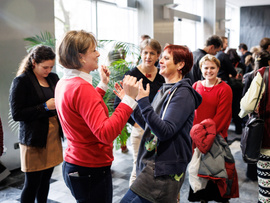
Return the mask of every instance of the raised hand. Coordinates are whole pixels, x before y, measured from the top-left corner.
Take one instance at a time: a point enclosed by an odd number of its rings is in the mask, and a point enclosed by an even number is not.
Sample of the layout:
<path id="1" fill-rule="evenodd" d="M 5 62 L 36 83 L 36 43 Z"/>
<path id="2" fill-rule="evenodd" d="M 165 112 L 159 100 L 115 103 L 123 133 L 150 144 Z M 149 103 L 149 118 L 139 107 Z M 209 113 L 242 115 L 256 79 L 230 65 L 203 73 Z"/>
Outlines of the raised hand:
<path id="1" fill-rule="evenodd" d="M 143 88 L 143 84 L 142 83 L 143 79 L 140 79 L 138 83 L 139 85 L 139 91 L 137 96 L 136 99 L 137 100 L 141 99 L 141 98 L 149 96 L 150 92 L 150 87 L 149 83 L 147 83 L 146 88 L 146 89 Z"/>
<path id="2" fill-rule="evenodd" d="M 102 65 L 101 66 L 99 70 L 100 76 L 102 82 L 107 85 L 109 82 L 110 71 L 106 66 Z"/>
<path id="3" fill-rule="evenodd" d="M 123 80 L 123 88 L 125 92 L 125 94 L 126 94 L 132 98 L 135 99 L 137 97 L 138 93 L 138 89 L 139 85 L 137 81 L 137 78 L 132 76 L 126 75 Z"/>
<path id="4" fill-rule="evenodd" d="M 114 88 L 115 86 L 115 90 L 113 90 L 114 94 L 120 98 L 122 100 L 125 95 L 125 92 L 123 88 L 121 87 L 123 87 L 123 83 L 121 80 L 119 85 L 119 83 L 115 83 Z"/>

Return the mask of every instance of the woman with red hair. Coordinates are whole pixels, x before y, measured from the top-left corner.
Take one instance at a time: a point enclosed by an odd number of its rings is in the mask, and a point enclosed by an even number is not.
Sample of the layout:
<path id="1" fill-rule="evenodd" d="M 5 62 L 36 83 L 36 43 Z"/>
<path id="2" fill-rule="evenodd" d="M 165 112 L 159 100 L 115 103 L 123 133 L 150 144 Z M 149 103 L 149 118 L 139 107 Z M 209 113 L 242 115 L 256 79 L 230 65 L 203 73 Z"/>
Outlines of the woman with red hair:
<path id="1" fill-rule="evenodd" d="M 148 83 L 145 90 L 142 85 L 142 78 L 139 82 L 139 93 L 137 97 L 138 106 L 132 115 L 134 119 L 145 131 L 143 135 L 139 150 L 137 162 L 137 178 L 121 201 L 121 203 L 134 202 L 168 202 L 172 203 L 177 202 L 177 196 L 184 180 L 186 168 L 191 158 L 192 153 L 191 140 L 189 133 L 192 126 L 195 109 L 201 104 L 201 96 L 192 88 L 190 79 L 184 78 L 184 75 L 189 72 L 193 64 L 193 55 L 187 47 L 176 45 L 169 45 L 164 48 L 163 56 L 160 61 L 160 73 L 165 79 L 165 84 L 159 89 L 151 105 L 148 98 L 150 90 Z M 120 88 L 116 88 L 118 91 L 117 95 L 121 98 Z"/>

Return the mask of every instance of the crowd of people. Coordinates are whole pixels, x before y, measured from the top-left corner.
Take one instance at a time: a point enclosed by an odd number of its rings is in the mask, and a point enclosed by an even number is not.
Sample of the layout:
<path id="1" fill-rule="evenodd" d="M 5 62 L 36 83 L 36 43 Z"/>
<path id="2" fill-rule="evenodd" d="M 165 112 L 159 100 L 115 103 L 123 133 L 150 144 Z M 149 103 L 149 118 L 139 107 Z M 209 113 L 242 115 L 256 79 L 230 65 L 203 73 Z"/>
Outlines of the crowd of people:
<path id="1" fill-rule="evenodd" d="M 56 55 L 50 47 L 43 45 L 35 47 L 22 61 L 10 89 L 10 106 L 13 119 L 20 122 L 19 138 L 20 148 L 21 170 L 26 174 L 20 202 L 34 203 L 36 199 L 39 203 L 47 203 L 50 181 L 54 168 L 62 162 L 62 172 L 65 183 L 78 203 L 90 202 L 107 203 L 112 202 L 113 190 L 111 167 L 113 160 L 113 142 L 128 122 L 132 127 L 130 138 L 133 151 L 133 168 L 131 172 L 129 188 L 121 203 L 180 202 L 179 193 L 185 177 L 188 165 L 197 147 L 204 156 L 218 157 L 222 173 L 215 172 L 215 164 L 208 163 L 199 169 L 198 176 L 207 179 L 207 185 L 199 191 L 190 190 L 188 200 L 194 202 L 229 202 L 230 198 L 239 198 L 238 180 L 233 157 L 230 153 L 227 141 L 229 124 L 234 123 L 236 134 L 240 134 L 249 114 L 253 110 L 265 69 L 270 63 L 270 38 L 262 38 L 259 47 L 248 50 L 247 44 L 241 43 L 237 49 L 228 48 L 228 38 L 214 35 L 207 39 L 204 47 L 191 52 L 187 46 L 181 45 L 166 44 L 163 50 L 158 41 L 144 34 L 140 43 L 140 56 L 135 67 L 126 72 L 121 81 L 115 83 L 115 91 L 114 112 L 110 116 L 103 98 L 107 90 L 110 79 L 110 69 L 102 64 L 99 68 L 98 61 L 100 54 L 97 49 L 97 40 L 93 34 L 82 30 L 78 31 L 73 30 L 67 32 L 61 41 L 57 50 L 59 62 L 63 67 L 64 75 L 60 80 L 56 74 L 51 72 L 55 62 Z M 267 194 L 270 190 L 265 184 L 270 181 L 270 176 L 264 175 L 270 171 L 270 119 L 266 117 L 263 141 L 260 158 L 257 164 L 247 165 L 247 175 L 250 180 L 259 180 L 259 202 L 266 202 L 270 200 Z M 99 70 L 100 82 L 96 87 L 93 86 L 91 72 Z M 266 99 L 263 95 L 258 107 L 258 113 L 263 115 L 263 104 L 270 101 L 269 91 Z M 63 157 L 61 139 L 67 139 L 67 147 Z M 207 174 L 205 168 L 207 164 L 214 169 Z M 266 115 L 270 112 L 269 104 L 266 108 Z M 0 154 L 4 150 L 0 145 Z M 217 148 L 223 148 L 222 154 Z"/>

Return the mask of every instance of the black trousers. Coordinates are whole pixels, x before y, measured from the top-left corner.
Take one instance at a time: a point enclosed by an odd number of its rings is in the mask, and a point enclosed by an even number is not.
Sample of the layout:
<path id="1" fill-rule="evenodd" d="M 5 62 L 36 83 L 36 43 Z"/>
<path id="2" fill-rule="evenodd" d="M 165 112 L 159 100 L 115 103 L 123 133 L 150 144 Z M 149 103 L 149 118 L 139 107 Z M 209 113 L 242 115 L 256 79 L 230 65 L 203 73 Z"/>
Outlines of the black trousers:
<path id="1" fill-rule="evenodd" d="M 32 172 L 26 172 L 25 175 L 25 180 L 21 195 L 21 203 L 34 203 L 36 197 L 37 202 L 40 203 L 46 203 L 49 190 L 51 176 L 53 172 L 54 168 L 54 167 L 48 169 L 40 171 Z"/>

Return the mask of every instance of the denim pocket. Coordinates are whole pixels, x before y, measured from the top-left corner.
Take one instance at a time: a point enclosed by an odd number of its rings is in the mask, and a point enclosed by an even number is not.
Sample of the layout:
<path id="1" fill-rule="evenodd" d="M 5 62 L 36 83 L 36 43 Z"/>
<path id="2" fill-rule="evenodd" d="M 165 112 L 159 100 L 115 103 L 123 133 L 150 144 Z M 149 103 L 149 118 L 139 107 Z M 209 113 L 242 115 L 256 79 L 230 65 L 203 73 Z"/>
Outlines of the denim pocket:
<path id="1" fill-rule="evenodd" d="M 70 189 L 72 194 L 75 198 L 76 200 L 81 201 L 85 201 L 89 200 L 90 196 L 91 178 L 88 176 L 79 176 L 79 177 L 68 175 Z"/>

